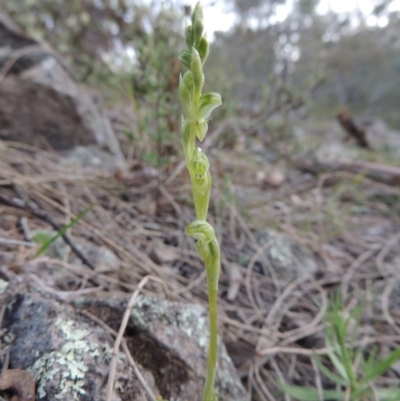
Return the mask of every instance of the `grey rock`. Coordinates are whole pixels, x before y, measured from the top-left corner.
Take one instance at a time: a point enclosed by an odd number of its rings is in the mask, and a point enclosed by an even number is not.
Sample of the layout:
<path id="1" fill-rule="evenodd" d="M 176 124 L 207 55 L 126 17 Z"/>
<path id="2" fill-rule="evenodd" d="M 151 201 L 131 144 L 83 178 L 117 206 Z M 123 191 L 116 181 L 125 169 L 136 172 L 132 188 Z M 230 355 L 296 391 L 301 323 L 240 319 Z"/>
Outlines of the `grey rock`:
<path id="1" fill-rule="evenodd" d="M 317 266 L 309 251 L 288 235 L 279 233 L 275 231 L 266 229 L 256 234 L 256 238 L 260 246 L 270 243 L 265 252 L 265 255 L 277 274 L 283 278 L 290 281 L 304 274 L 314 274 L 317 270 Z"/>
<path id="2" fill-rule="evenodd" d="M 94 171 L 99 172 L 103 171 L 106 172 L 114 171 L 122 166 L 120 161 L 109 152 L 101 149 L 95 145 L 91 145 L 87 146 L 77 146 L 70 150 L 61 153 L 65 156 L 59 161 L 63 165 L 83 168 Z"/>
<path id="3" fill-rule="evenodd" d="M 0 139 L 17 141 L 35 145 L 45 142 L 49 144 L 57 151 L 65 151 L 75 147 L 96 144 L 99 148 L 107 150 L 115 158 L 120 168 L 124 167 L 124 158 L 109 120 L 98 108 L 89 94 L 74 80 L 66 69 L 66 64 L 61 57 L 52 50 L 27 37 L 15 28 L 0 12 Z"/>
<path id="4" fill-rule="evenodd" d="M 105 384 L 107 380 L 108 368 L 111 359 L 113 343 L 111 336 L 103 329 L 78 313 L 73 307 L 43 297 L 38 294 L 32 293 L 28 295 L 18 293 L 12 297 L 7 306 L 3 325 L 7 330 L 7 334 L 4 339 L 10 350 L 10 368 L 17 368 L 30 371 L 35 379 L 36 383 L 36 400 L 47 401 L 61 400 L 66 401 L 96 401 L 105 399 Z M 116 385 L 113 401 L 118 401 L 128 399 L 136 401 L 148 401 L 141 391 L 141 387 L 126 361 L 124 355 L 120 354 L 117 362 Z M 150 374 L 142 371 L 150 387 L 154 386 Z"/>
<path id="5" fill-rule="evenodd" d="M 115 330 L 118 330 L 128 299 L 104 299 L 84 298 L 75 300 L 74 305 L 62 303 L 34 291 L 27 291 L 15 285 L 9 285 L 6 290 L 9 294 L 2 326 L 8 330 L 3 340 L 10 352 L 10 369 L 17 368 L 30 371 L 36 380 L 36 401 L 97 401 L 104 400 L 108 373 L 114 340 L 104 328 L 80 312 L 81 307 L 98 317 Z M 170 401 L 200 401 L 205 377 L 208 329 L 206 309 L 200 307 L 143 296 L 139 296 L 135 305 L 125 335 L 131 353 L 146 382 L 155 395 L 159 394 Z M 118 355 L 113 401 L 148 401 L 144 392 L 124 354 Z M 219 371 L 217 382 L 219 401 L 246 401 L 246 395 L 230 359 L 221 342 L 219 357 Z"/>
<path id="6" fill-rule="evenodd" d="M 208 343 L 208 315 L 206 310 L 198 305 L 188 305 L 167 300 L 161 300 L 148 296 L 139 296 L 132 311 L 130 322 L 127 329 L 128 335 L 127 339 L 133 356 L 138 363 L 152 373 L 157 387 L 164 398 L 175 401 L 200 401 L 204 384 L 206 370 Z M 216 388 L 219 401 L 247 401 L 247 396 L 223 343 L 219 343 L 218 371 L 216 382 Z M 107 321 L 110 326 L 115 325 L 114 329 L 118 330 L 119 321 L 115 322 L 115 315 L 122 315 L 124 308 L 120 300 L 110 299 L 92 302 L 87 298 L 76 302 L 80 307 L 84 307 L 94 314 L 101 314 L 102 319 Z"/>

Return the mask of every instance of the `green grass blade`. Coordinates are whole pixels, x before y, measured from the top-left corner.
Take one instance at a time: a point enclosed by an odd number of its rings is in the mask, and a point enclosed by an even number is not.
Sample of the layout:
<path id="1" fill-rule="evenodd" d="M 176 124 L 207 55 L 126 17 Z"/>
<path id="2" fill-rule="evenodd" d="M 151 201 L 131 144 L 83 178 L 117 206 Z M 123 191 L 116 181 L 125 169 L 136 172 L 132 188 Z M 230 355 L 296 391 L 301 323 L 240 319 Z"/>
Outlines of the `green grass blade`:
<path id="1" fill-rule="evenodd" d="M 337 355 L 335 351 L 329 351 L 328 353 L 328 357 L 329 357 L 336 370 L 343 378 L 346 382 L 348 384 L 350 380 L 347 373 L 346 369 L 340 359 Z M 332 347 L 332 343 L 326 339 L 326 343 L 327 347 L 328 348 Z"/>
<path id="2" fill-rule="evenodd" d="M 346 386 L 348 382 L 346 380 L 332 372 L 323 364 L 320 357 L 315 353 L 314 354 L 314 359 L 318 367 L 322 374 L 323 374 L 329 379 L 335 383 L 345 386 Z"/>
<path id="3" fill-rule="evenodd" d="M 300 401 L 319 401 L 319 397 L 318 390 L 312 387 L 290 386 L 282 383 L 280 383 L 280 387 L 282 391 L 283 391 L 290 396 Z M 326 401 L 344 400 L 345 395 L 343 391 L 329 390 L 323 390 L 323 400 Z"/>
<path id="4" fill-rule="evenodd" d="M 66 233 L 66 231 L 72 227 L 84 217 L 94 206 L 95 205 L 91 205 L 84 210 L 80 213 L 73 219 L 72 219 L 70 223 L 62 227 L 57 233 L 57 234 L 52 237 L 44 242 L 40 248 L 33 257 L 36 257 L 43 253 L 50 245 L 60 237 Z"/>
<path id="5" fill-rule="evenodd" d="M 393 363 L 397 361 L 400 357 L 400 347 L 394 351 L 390 355 L 383 359 L 377 360 L 375 364 L 371 364 L 368 368 L 368 372 L 364 372 L 364 376 L 361 381 L 361 383 L 365 383 L 370 381 L 374 379 L 382 374 L 390 368 Z"/>
<path id="6" fill-rule="evenodd" d="M 399 401 L 400 399 L 400 389 L 382 389 L 377 388 L 375 391 L 380 401 Z"/>

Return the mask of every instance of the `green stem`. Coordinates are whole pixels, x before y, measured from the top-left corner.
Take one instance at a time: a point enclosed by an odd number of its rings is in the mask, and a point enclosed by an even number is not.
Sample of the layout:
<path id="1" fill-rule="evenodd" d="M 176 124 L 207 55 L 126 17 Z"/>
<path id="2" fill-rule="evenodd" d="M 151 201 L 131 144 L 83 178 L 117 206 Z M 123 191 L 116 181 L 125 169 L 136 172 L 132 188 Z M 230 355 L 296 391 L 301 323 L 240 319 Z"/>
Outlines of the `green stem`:
<path id="1" fill-rule="evenodd" d="M 215 379 L 217 366 L 217 334 L 218 328 L 217 305 L 217 291 L 215 290 L 209 289 L 209 310 L 210 332 L 210 339 L 208 357 L 207 375 L 203 395 L 203 401 L 214 401 L 215 397 L 214 386 Z"/>

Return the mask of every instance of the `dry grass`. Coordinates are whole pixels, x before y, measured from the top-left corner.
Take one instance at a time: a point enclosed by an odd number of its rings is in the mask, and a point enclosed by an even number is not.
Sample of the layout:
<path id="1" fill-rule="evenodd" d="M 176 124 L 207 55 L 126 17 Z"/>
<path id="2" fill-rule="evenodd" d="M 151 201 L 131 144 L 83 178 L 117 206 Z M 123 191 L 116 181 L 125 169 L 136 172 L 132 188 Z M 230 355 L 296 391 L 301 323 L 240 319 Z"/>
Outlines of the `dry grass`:
<path id="1" fill-rule="evenodd" d="M 328 384 L 317 373 L 312 361 L 312 349 L 322 355 L 327 351 L 324 347 L 323 319 L 329 294 L 340 286 L 349 308 L 364 300 L 365 310 L 359 332 L 358 344 L 376 344 L 383 353 L 400 344 L 400 294 L 398 290 L 400 257 L 400 228 L 399 189 L 391 187 L 345 173 L 317 177 L 305 176 L 294 170 L 286 170 L 287 182 L 275 189 L 256 179 L 258 170 L 269 167 L 261 160 L 247 164 L 246 155 L 233 151 L 213 155 L 214 192 L 212 206 L 212 218 L 222 243 L 223 261 L 220 289 L 220 330 L 252 400 L 289 400 L 277 390 L 277 379 L 304 385 L 320 386 Z M 0 142 L 0 266 L 3 274 L 24 276 L 36 287 L 66 301 L 80 294 L 128 296 L 146 275 L 157 277 L 168 288 L 169 298 L 207 305 L 207 293 L 203 268 L 194 251 L 192 241 L 183 234 L 185 225 L 193 218 L 185 172 L 178 166 L 172 166 L 161 186 L 158 177 L 140 164 L 135 171 L 119 174 L 68 165 L 57 155 L 20 144 Z M 32 243 L 29 233 L 38 228 L 51 228 L 51 222 L 62 227 L 91 204 L 94 208 L 68 232 L 70 244 L 89 242 L 108 249 L 116 254 L 118 267 L 99 270 L 96 260 L 91 260 L 89 255 L 65 256 L 63 260 L 43 256 L 33 258 L 36 249 Z M 256 229 L 272 227 L 293 237 L 313 254 L 318 266 L 317 275 L 304 275 L 288 283 L 271 266 L 264 253 L 270 243 L 260 247 L 254 236 Z M 149 256 L 155 247 L 175 252 L 180 256 L 172 263 L 158 264 Z M 165 297 L 163 286 L 152 280 L 142 291 Z M 254 204 L 242 204 L 240 194 L 251 194 L 260 196 Z M 393 370 L 381 381 L 389 386 L 399 380 Z M 224 178 L 224 171 L 231 172 L 230 181 Z M 240 169 L 235 165 L 234 160 L 242 160 Z"/>

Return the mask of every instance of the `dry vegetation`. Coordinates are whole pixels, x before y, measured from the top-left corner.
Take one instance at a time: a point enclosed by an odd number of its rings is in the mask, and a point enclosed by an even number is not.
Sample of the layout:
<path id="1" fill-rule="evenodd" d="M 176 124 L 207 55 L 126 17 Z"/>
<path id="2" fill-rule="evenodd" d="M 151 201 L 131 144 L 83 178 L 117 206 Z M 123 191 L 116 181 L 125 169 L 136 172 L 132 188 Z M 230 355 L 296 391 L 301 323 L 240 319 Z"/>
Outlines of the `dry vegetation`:
<path id="1" fill-rule="evenodd" d="M 288 161 L 280 163 L 279 170 L 286 178 L 282 184 L 270 179 L 277 169 L 256 154 L 237 145 L 237 149 L 212 150 L 214 187 L 211 205 L 211 218 L 222 244 L 222 274 L 220 284 L 220 332 L 252 400 L 290 400 L 278 391 L 277 380 L 320 387 L 329 385 L 318 371 L 312 357 L 313 353 L 326 354 L 324 338 L 324 317 L 330 294 L 340 289 L 348 311 L 361 303 L 366 303 L 355 343 L 368 349 L 374 344 L 384 356 L 400 343 L 400 297 L 398 271 L 400 260 L 400 228 L 399 188 L 344 171 L 313 175 L 300 172 Z M 0 142 L 0 263 L 10 266 L 11 273 L 26 278 L 43 291 L 67 301 L 79 295 L 90 293 L 97 296 L 126 295 L 136 290 L 139 282 L 147 275 L 159 278 L 168 290 L 166 295 L 162 285 L 150 280 L 141 291 L 179 300 L 207 305 L 205 273 L 194 251 L 192 241 L 184 235 L 184 228 L 192 219 L 188 181 L 182 164 L 173 161 L 164 169 L 162 181 L 155 170 L 138 161 L 128 173 L 103 170 L 69 164 L 57 154 L 17 143 Z M 293 280 L 283 277 L 266 255 L 268 250 L 277 245 L 274 238 L 260 245 L 255 235 L 259 230 L 272 229 L 288 235 L 309 250 L 317 265 L 316 274 L 303 273 Z M 34 257 L 37 247 L 32 241 L 32 232 L 38 229 L 58 230 L 90 205 L 94 208 L 67 232 L 69 246 L 62 259 L 42 255 Z M 117 267 L 106 266 L 79 245 L 89 243 L 110 250 L 117 256 Z M 399 363 L 377 383 L 384 387 L 397 385 L 400 377 Z M 211 134 L 204 147 L 217 149 L 216 144 L 231 122 L 225 121 Z M 301 262 L 294 263 L 301 269 Z"/>

